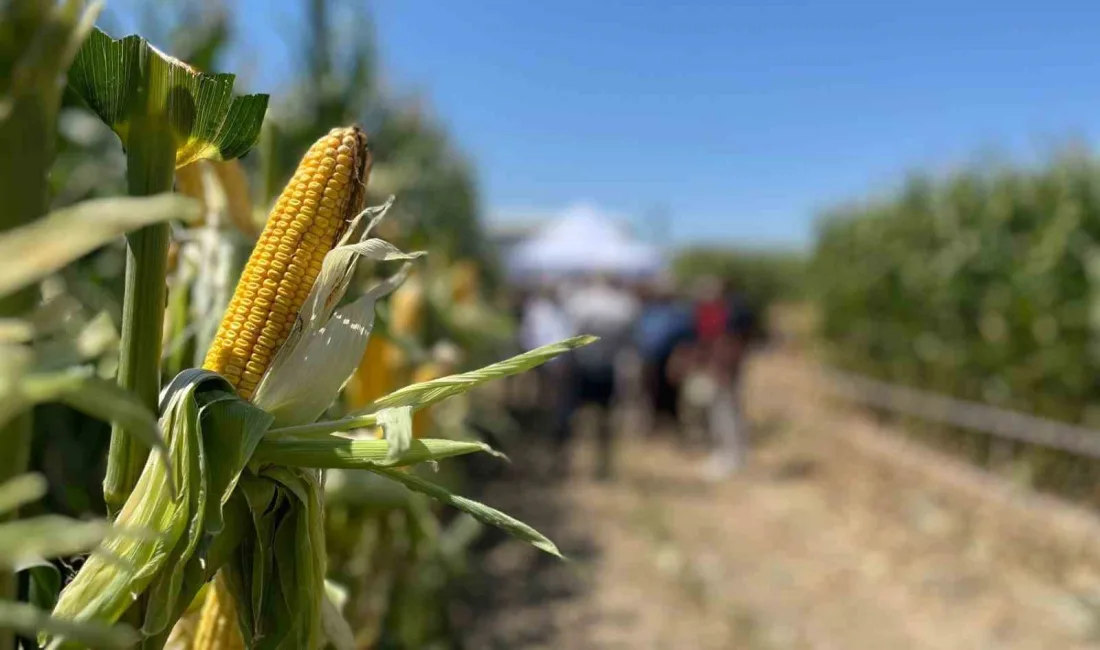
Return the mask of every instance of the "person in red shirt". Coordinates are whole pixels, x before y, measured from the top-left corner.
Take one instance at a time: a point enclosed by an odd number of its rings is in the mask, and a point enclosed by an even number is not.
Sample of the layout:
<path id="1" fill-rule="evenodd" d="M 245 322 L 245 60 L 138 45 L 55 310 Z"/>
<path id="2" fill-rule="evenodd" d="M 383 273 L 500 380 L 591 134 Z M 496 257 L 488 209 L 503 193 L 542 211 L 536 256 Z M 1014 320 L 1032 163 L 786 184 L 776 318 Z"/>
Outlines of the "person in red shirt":
<path id="1" fill-rule="evenodd" d="M 695 313 L 697 342 L 704 346 L 713 344 L 726 334 L 729 317 L 729 306 L 716 281 L 708 281 L 707 284 L 713 284 L 704 289 L 704 297 L 696 306 Z"/>
<path id="2" fill-rule="evenodd" d="M 701 296 L 695 308 L 696 337 L 686 361 L 681 361 L 680 377 L 692 372 L 704 374 L 713 394 L 706 409 L 707 426 L 713 451 L 706 468 L 707 476 L 718 481 L 740 470 L 745 463 L 747 432 L 742 410 L 741 389 L 744 363 L 753 340 L 756 328 L 754 315 L 731 280 L 723 283 L 714 278 L 703 281 Z"/>

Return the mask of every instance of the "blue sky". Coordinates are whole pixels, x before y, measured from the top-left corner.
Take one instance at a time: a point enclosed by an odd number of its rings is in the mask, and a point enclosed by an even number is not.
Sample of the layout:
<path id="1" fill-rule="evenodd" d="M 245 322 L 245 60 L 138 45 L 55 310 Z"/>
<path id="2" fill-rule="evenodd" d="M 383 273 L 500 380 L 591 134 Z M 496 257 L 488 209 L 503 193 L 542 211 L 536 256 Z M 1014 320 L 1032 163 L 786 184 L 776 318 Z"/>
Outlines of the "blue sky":
<path id="1" fill-rule="evenodd" d="M 493 221 L 549 213 L 581 200 L 629 218 L 651 235 L 659 232 L 654 215 L 665 214 L 663 233 L 674 243 L 719 242 L 740 245 L 804 246 L 812 241 L 814 216 L 823 207 L 890 187 L 912 169 L 943 170 L 993 148 L 1020 158 L 1041 153 L 1072 136 L 1093 142 L 1100 134 L 1100 2 L 1090 1 L 938 0 L 870 2 L 558 0 L 554 2 L 379 0 L 361 3 L 372 8 L 386 81 L 399 92 L 421 94 L 477 165 L 485 209 Z M 282 72 L 293 65 L 286 48 L 305 0 L 237 0 L 243 43 L 239 57 L 254 89 L 278 94 Z"/>

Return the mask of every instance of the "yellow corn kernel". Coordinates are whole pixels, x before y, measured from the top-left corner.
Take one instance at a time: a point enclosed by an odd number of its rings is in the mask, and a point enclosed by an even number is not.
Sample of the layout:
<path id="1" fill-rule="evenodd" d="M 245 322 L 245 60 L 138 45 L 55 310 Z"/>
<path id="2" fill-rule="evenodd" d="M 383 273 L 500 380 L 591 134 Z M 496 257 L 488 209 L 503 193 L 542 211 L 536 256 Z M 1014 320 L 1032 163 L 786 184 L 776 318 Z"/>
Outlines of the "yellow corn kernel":
<path id="1" fill-rule="evenodd" d="M 214 587 L 205 600 L 193 638 L 192 649 L 197 650 L 244 650 L 244 643 L 237 619 L 237 612 L 231 595 L 220 577 L 214 580 Z"/>
<path id="2" fill-rule="evenodd" d="M 269 366 L 276 352 L 285 341 L 320 271 L 323 258 L 334 246 L 350 219 L 361 210 L 370 161 L 365 134 L 355 126 L 332 129 L 309 149 L 292 178 L 277 200 L 236 288 L 235 292 L 204 362 L 204 368 L 218 372 L 233 384 L 242 398 L 249 399 Z"/>

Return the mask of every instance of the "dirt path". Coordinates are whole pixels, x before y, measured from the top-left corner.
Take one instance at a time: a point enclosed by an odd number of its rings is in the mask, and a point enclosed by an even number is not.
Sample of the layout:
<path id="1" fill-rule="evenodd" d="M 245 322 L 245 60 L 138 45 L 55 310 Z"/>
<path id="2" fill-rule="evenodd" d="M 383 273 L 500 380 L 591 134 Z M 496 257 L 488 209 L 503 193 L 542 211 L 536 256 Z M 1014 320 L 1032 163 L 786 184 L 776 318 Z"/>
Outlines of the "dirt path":
<path id="1" fill-rule="evenodd" d="M 1090 514 L 1017 493 L 997 481 L 880 430 L 866 416 L 845 411 L 822 400 L 820 380 L 805 360 L 775 352 L 762 355 L 751 369 L 748 396 L 757 435 L 751 469 L 727 483 L 712 486 L 700 479 L 701 459 L 664 441 L 625 440 L 618 481 L 602 485 L 586 479 L 583 456 L 576 477 L 561 483 L 517 478 L 534 459 L 517 459 L 517 473 L 492 484 L 483 498 L 524 518 L 559 542 L 572 563 L 556 563 L 519 544 L 502 543 L 485 554 L 481 587 L 469 596 L 482 604 L 466 624 L 468 648 L 795 649 L 1049 649 L 1100 648 L 1100 565 L 1090 547 L 1100 548 L 1100 527 Z"/>

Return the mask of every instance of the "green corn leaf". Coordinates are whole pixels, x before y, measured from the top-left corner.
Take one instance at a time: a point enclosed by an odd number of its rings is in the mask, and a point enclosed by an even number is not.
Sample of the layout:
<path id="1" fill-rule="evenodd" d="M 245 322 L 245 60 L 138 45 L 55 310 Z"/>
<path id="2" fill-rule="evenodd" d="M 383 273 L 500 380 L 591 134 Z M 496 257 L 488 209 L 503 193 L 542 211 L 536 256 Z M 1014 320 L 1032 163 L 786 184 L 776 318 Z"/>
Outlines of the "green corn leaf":
<path id="1" fill-rule="evenodd" d="M 475 387 L 494 380 L 528 371 L 572 350 L 594 342 L 598 338 L 591 336 L 577 336 L 552 344 L 541 347 L 474 371 L 445 377 L 404 387 L 377 400 L 360 412 L 374 412 L 384 408 L 390 408 L 400 406 L 410 406 L 417 410 L 423 409 L 447 398 L 467 392 Z"/>
<path id="2" fill-rule="evenodd" d="M 226 557 L 215 558 L 226 549 L 218 550 L 213 547 L 228 540 L 221 537 L 228 524 L 232 528 L 240 522 L 227 522 L 224 512 L 245 466 L 258 442 L 272 421 L 272 417 L 231 393 L 212 390 L 203 394 L 200 399 L 205 403 L 199 411 L 202 442 L 199 469 L 193 483 L 201 487 L 196 491 L 186 543 L 177 544 L 169 561 L 150 586 L 147 610 L 142 631 L 151 636 L 166 631 L 186 608 L 203 582 L 213 574 Z M 243 529 L 230 531 L 230 537 L 243 535 Z"/>
<path id="3" fill-rule="evenodd" d="M 225 379 L 209 371 L 194 369 L 181 372 L 162 392 L 160 426 L 169 447 L 170 468 L 149 458 L 135 487 L 116 519 L 116 525 L 126 530 L 149 531 L 144 537 L 109 538 L 63 591 L 53 614 L 69 620 L 117 621 L 140 593 L 150 592 L 141 630 L 147 636 L 157 638 L 188 607 L 197 591 L 230 556 L 245 535 L 244 528 L 228 524 L 246 521 L 250 505 L 230 496 L 253 447 L 270 422 L 270 417 L 238 399 Z M 168 491 L 169 474 L 180 489 L 174 498 Z M 229 509 L 233 514 L 228 518 L 223 511 Z"/>
<path id="4" fill-rule="evenodd" d="M 198 550 L 184 566 L 178 593 L 172 594 L 171 600 L 150 598 L 143 627 L 148 636 L 155 638 L 170 633 L 172 627 L 165 622 L 175 621 L 186 612 L 201 607 L 200 593 L 206 588 L 217 573 L 236 553 L 250 527 L 249 522 L 250 514 L 246 500 L 240 493 L 235 491 L 223 507 L 224 526 L 219 534 L 212 536 L 206 535 Z"/>
<path id="5" fill-rule="evenodd" d="M 271 415 L 233 395 L 225 394 L 223 398 L 206 404 L 200 412 L 204 442 L 204 449 L 208 458 L 206 483 L 211 493 L 205 513 L 204 530 L 211 535 L 220 533 L 224 524 L 222 510 L 236 487 L 242 468 L 246 466 L 273 420 Z"/>
<path id="6" fill-rule="evenodd" d="M 220 575 L 224 577 L 228 588 L 234 596 L 244 639 L 255 637 L 255 622 L 260 616 L 271 593 L 268 582 L 270 571 L 275 519 L 267 514 L 279 512 L 282 496 L 273 482 L 246 472 L 240 479 L 238 490 L 246 504 L 249 521 L 237 555 L 224 566 Z"/>
<path id="7" fill-rule="evenodd" d="M 187 450 L 190 462 L 176 467 L 178 480 L 188 486 L 180 496 L 180 511 L 176 521 L 183 524 L 182 532 L 171 546 L 158 571 L 152 576 L 148 586 L 147 608 L 143 620 L 142 632 L 149 636 L 155 635 L 168 625 L 171 613 L 175 612 L 181 598 L 186 566 L 194 553 L 202 537 L 202 525 L 210 492 L 205 480 L 208 473 L 209 458 L 204 447 L 204 437 L 201 430 L 201 409 L 195 410 L 197 400 L 183 398 L 187 403 L 184 407 L 185 417 L 180 420 L 181 426 L 177 435 L 188 437 Z M 139 494 L 140 481 L 133 494 Z M 188 603 L 184 599 L 183 608 Z"/>
<path id="8" fill-rule="evenodd" d="M 50 332 L 48 326 L 36 326 L 35 334 L 51 337 L 44 341 L 35 341 L 33 347 L 36 360 L 36 367 L 40 370 L 58 370 L 90 362 L 97 363 L 99 376 L 108 376 L 113 373 L 104 372 L 102 365 L 113 359 L 117 353 L 118 333 L 109 314 L 105 312 L 101 312 L 85 323 L 79 332 L 74 335 L 67 332 Z M 83 319 L 78 305 L 68 317 L 76 319 Z M 36 313 L 35 320 L 40 320 Z"/>
<path id="9" fill-rule="evenodd" d="M 325 546 L 321 489 L 314 472 L 271 466 L 260 474 L 243 476 L 239 484 L 252 512 L 253 534 L 245 536 L 238 552 L 224 568 L 222 573 L 237 605 L 246 646 L 259 649 L 319 647 L 323 626 Z"/>
<path id="10" fill-rule="evenodd" d="M 154 48 L 138 35 L 114 40 L 98 29 L 94 29 L 81 47 L 69 71 L 69 84 L 118 135 L 126 148 L 130 147 L 129 137 L 135 124 L 150 115 L 157 114 L 167 121 L 175 150 L 175 167 L 181 167 L 200 159 L 227 160 L 243 156 L 257 140 L 268 102 L 267 95 L 233 96 L 234 75 L 202 73 Z"/>
<path id="11" fill-rule="evenodd" d="M 0 317 L 0 345 L 19 343 L 28 343 L 33 339 L 35 332 L 35 328 L 33 324 L 27 320 L 20 318 Z"/>
<path id="12" fill-rule="evenodd" d="M 144 198 L 121 197 L 89 200 L 70 207 L 54 211 L 39 220 L 6 232 L 0 240 L 0 296 L 6 295 L 41 279 L 95 249 L 114 240 L 127 232 L 149 224 L 172 220 L 191 221 L 199 215 L 199 205 L 191 199 L 177 195 L 162 195 Z"/>
<path id="13" fill-rule="evenodd" d="M 581 346 L 588 345 L 598 339 L 592 336 L 577 336 L 560 342 L 544 346 L 474 371 L 445 377 L 404 387 L 379 399 L 350 417 L 310 424 L 272 428 L 268 433 L 268 439 L 295 437 L 299 438 L 325 436 L 338 432 L 378 426 L 378 410 L 409 405 L 415 412 L 443 400 L 465 393 L 482 384 L 529 370 Z"/>
<path id="14" fill-rule="evenodd" d="M 130 628 L 123 626 L 112 626 L 91 621 L 78 622 L 59 619 L 29 604 L 0 601 L 0 629 L 7 629 L 31 636 L 41 632 L 83 647 L 100 648 L 129 648 L 139 640 L 139 636 Z"/>
<path id="15" fill-rule="evenodd" d="M 45 515 L 37 517 L 22 519 L 0 525 L 0 569 L 10 570 L 30 558 L 65 556 L 83 552 L 95 547 L 109 533 L 110 525 L 105 522 L 97 521 L 84 522 L 56 515 Z"/>
<path id="16" fill-rule="evenodd" d="M 0 196 L 6 197 L 4 209 L 0 214 L 0 231 L 28 223 L 45 213 L 49 203 L 48 170 L 55 154 L 56 122 L 61 100 L 61 81 L 76 51 L 94 22 L 101 5 L 95 2 L 84 11 L 80 0 L 66 0 L 62 2 L 36 2 L 19 0 L 0 3 L 0 20 L 6 26 L 0 40 Z"/>
<path id="17" fill-rule="evenodd" d="M 28 473 L 11 479 L 0 485 L 0 514 L 10 512 L 19 508 L 24 505 L 35 501 L 45 495 L 48 486 L 46 480 L 41 474 Z"/>
<path id="18" fill-rule="evenodd" d="M 329 581 L 326 581 L 326 594 L 323 599 L 322 606 L 322 628 L 325 636 L 331 645 L 337 650 L 356 650 L 356 645 L 354 633 L 350 625 L 344 617 L 330 592 L 332 591 Z"/>
<path id="19" fill-rule="evenodd" d="M 33 353 L 27 346 L 15 344 L 6 345 L 0 343 L 0 426 L 3 426 L 25 409 L 31 406 L 23 395 L 21 390 L 23 377 L 32 370 L 34 361 Z"/>
<path id="20" fill-rule="evenodd" d="M 62 592 L 54 612 L 54 616 L 68 620 L 92 620 L 115 623 L 131 605 L 135 595 L 142 594 L 160 571 L 183 536 L 194 513 L 191 509 L 194 500 L 191 494 L 198 487 L 192 485 L 195 467 L 199 461 L 198 438 L 194 423 L 199 419 L 194 399 L 177 399 L 162 418 L 162 429 L 169 441 L 171 464 L 170 470 L 149 458 L 135 488 L 116 518 L 116 525 L 154 532 L 157 536 L 139 540 L 122 538 L 108 540 L 101 548 L 103 552 L 92 555 Z M 171 497 L 168 488 L 169 470 L 180 489 L 176 498 Z"/>
<path id="21" fill-rule="evenodd" d="M 93 548 L 106 536 L 110 529 L 109 523 L 100 521 L 80 521 L 57 515 L 48 515 L 33 518 L 17 520 L 0 524 L 0 570 L 30 570 L 39 565 L 51 566 L 42 559 L 84 552 Z M 38 499 L 45 493 L 46 483 L 43 477 L 37 474 L 26 474 L 10 480 L 0 486 L 0 513 L 8 512 Z"/>
<path id="22" fill-rule="evenodd" d="M 293 491 L 298 498 L 296 526 L 292 543 L 288 535 L 286 539 L 292 550 L 284 550 L 279 560 L 279 577 L 284 593 L 290 595 L 293 610 L 296 614 L 297 642 L 290 647 L 320 647 L 323 634 L 322 605 L 326 597 L 324 581 L 326 569 L 326 551 L 322 491 L 315 472 L 305 473 L 276 468 L 280 472 L 293 475 L 298 485 Z M 288 554 L 296 560 L 291 567 L 284 559 Z"/>
<path id="23" fill-rule="evenodd" d="M 61 401 L 76 409 L 105 421 L 121 423 L 138 439 L 158 452 L 157 456 L 167 469 L 169 463 L 167 445 L 161 435 L 160 427 L 154 415 L 140 403 L 137 398 L 113 382 L 98 377 L 91 367 L 77 367 L 58 372 L 26 375 L 21 383 L 20 392 L 28 405 L 50 401 Z M 169 472 L 166 476 L 170 492 L 176 493 L 176 482 Z"/>
<path id="24" fill-rule="evenodd" d="M 21 564 L 17 569 L 19 573 L 26 573 L 28 577 L 28 601 L 35 606 L 46 611 L 51 610 L 55 605 L 63 583 L 60 571 L 54 564 L 44 560 L 30 560 Z"/>
<path id="25" fill-rule="evenodd" d="M 330 469 L 367 469 L 376 467 L 403 466 L 439 460 L 450 457 L 480 452 L 496 453 L 485 443 L 434 439 L 412 440 L 407 451 L 395 460 L 390 460 L 390 444 L 384 440 L 353 440 L 331 437 L 327 439 L 288 439 L 262 440 L 251 457 L 255 465 L 267 464 Z"/>
<path id="26" fill-rule="evenodd" d="M 425 494 L 445 504 L 456 508 L 472 516 L 482 523 L 497 527 L 511 535 L 529 543 L 539 549 L 558 557 L 562 557 L 555 544 L 535 529 L 495 509 L 470 499 L 456 495 L 439 485 L 432 483 L 410 473 L 388 468 L 372 467 L 371 471 L 402 484 L 410 490 Z"/>
<path id="27" fill-rule="evenodd" d="M 385 442 L 390 446 L 385 460 L 387 464 L 393 465 L 409 451 L 413 440 L 412 421 L 412 411 L 410 407 L 401 407 L 381 409 L 377 414 L 378 424 L 383 430 Z"/>

